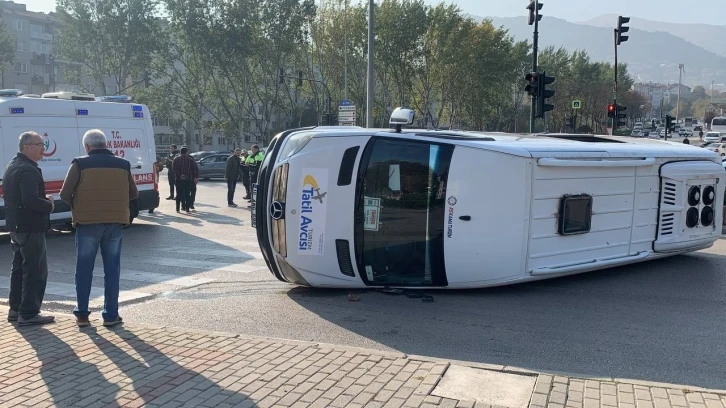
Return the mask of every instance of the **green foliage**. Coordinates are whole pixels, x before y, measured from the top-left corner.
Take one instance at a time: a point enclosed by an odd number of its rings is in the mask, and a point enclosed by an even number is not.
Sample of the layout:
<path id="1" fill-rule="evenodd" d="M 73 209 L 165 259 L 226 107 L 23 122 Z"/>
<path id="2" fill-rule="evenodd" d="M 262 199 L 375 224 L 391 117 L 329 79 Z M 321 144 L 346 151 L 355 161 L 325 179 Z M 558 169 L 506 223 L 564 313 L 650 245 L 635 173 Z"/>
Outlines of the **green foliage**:
<path id="1" fill-rule="evenodd" d="M 58 37 L 57 53 L 61 59 L 83 64 L 96 84 L 90 85 L 81 83 L 81 71 L 75 71 L 76 78 L 69 78 L 85 89 L 98 87 L 102 95 L 112 94 L 124 88 L 127 80 L 131 76 L 139 76 L 151 63 L 153 55 L 157 49 L 160 27 L 156 17 L 158 4 L 156 0 L 130 0 L 126 1 L 108 0 L 57 0 L 57 11 L 63 24 Z M 107 89 L 104 78 L 111 76 L 114 80 L 116 89 Z"/>
<path id="2" fill-rule="evenodd" d="M 104 76 L 111 75 L 117 80 L 117 88 L 124 88 L 127 78 L 148 69 L 156 83 L 148 89 L 134 88 L 137 98 L 148 103 L 155 115 L 172 118 L 175 125 L 188 134 L 219 130 L 231 139 L 253 134 L 265 140 L 285 127 L 319 124 L 325 113 L 324 99 L 330 91 L 333 110 L 346 95 L 356 105 L 359 124 L 365 124 L 367 92 L 367 3 L 347 0 L 326 0 L 324 9 L 317 9 L 315 0 L 130 0 L 122 3 L 110 0 L 59 0 L 59 12 L 65 22 L 60 50 L 65 58 L 83 63 L 101 88 Z M 422 0 L 384 0 L 376 2 L 375 85 L 374 126 L 387 127 L 389 115 L 399 105 L 416 109 L 418 126 L 518 132 L 528 129 L 530 98 L 524 95 L 524 75 L 531 70 L 531 45 L 525 41 L 516 42 L 506 29 L 495 27 L 490 21 L 477 22 L 463 14 L 457 6 L 442 2 L 433 6 Z M 556 77 L 552 102 L 556 108 L 547 115 L 547 131 L 566 131 L 565 123 L 572 114 L 571 103 L 574 98 L 583 101 L 578 113 L 578 128 L 602 133 L 607 105 L 613 98 L 613 65 L 591 61 L 586 51 L 571 52 L 550 47 L 539 52 L 539 68 Z M 627 106 L 629 116 L 651 107 L 629 89 L 633 82 L 625 64 L 620 64 L 618 102 Z M 279 80 L 279 69 L 292 78 L 303 72 L 302 87 L 293 79 Z M 166 22 L 153 18 L 159 5 L 163 6 Z M 541 119 L 536 130 L 543 130 Z"/>
<path id="3" fill-rule="evenodd" d="M 0 19 L 0 66 L 3 72 L 7 67 L 7 65 L 12 64 L 15 57 L 15 39 L 12 35 L 8 33 L 7 28 L 4 22 Z"/>

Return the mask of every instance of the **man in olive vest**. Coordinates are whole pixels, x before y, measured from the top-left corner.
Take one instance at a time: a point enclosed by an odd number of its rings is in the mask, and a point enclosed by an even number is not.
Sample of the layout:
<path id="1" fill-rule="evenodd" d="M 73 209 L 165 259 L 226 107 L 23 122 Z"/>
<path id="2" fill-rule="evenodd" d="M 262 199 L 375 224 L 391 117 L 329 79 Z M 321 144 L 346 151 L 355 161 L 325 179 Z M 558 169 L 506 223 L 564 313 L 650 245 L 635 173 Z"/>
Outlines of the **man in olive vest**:
<path id="1" fill-rule="evenodd" d="M 120 278 L 120 264 L 123 227 L 130 224 L 130 201 L 138 197 L 138 192 L 127 160 L 115 156 L 106 147 L 106 135 L 96 128 L 86 132 L 83 137 L 83 142 L 87 155 L 74 159 L 67 175 L 60 193 L 61 199 L 72 207 L 72 223 L 76 230 L 76 242 L 77 254 L 75 278 L 77 298 L 77 306 L 74 311 L 77 318 L 77 324 L 81 327 L 89 325 L 89 300 L 96 256 L 100 246 L 104 267 L 104 307 L 102 314 L 105 326 L 112 326 L 123 322 L 118 313 L 118 302 Z"/>
<path id="2" fill-rule="evenodd" d="M 251 153 L 247 158 L 245 162 L 247 164 L 249 171 L 250 189 L 253 184 L 257 183 L 259 168 L 264 158 L 264 155 L 256 144 L 251 147 Z M 250 200 L 251 198 L 249 192 L 243 199 Z"/>
<path id="3" fill-rule="evenodd" d="M 6 228 L 10 235 L 10 247 L 14 255 L 10 276 L 9 305 L 8 321 L 17 321 L 19 326 L 50 323 L 54 321 L 54 316 L 41 316 L 40 311 L 46 288 L 48 271 L 46 251 L 46 233 L 50 228 L 50 215 L 54 209 L 54 199 L 46 195 L 42 172 L 37 163 L 43 158 L 44 148 L 43 138 L 36 132 L 29 131 L 20 135 L 18 153 L 9 161 L 2 178 L 2 185 L 4 192 L 4 204 L 6 215 Z"/>

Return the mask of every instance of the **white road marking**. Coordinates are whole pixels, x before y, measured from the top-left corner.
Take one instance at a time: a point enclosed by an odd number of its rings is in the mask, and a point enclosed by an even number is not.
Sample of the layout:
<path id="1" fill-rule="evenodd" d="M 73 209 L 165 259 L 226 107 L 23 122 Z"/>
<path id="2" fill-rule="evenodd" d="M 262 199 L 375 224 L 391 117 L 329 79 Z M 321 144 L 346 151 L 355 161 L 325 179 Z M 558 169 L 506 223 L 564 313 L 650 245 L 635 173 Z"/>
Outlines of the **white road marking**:
<path id="1" fill-rule="evenodd" d="M 75 284 L 68 284 L 48 281 L 46 287 L 45 294 L 76 299 L 76 293 Z M 152 294 L 140 292 L 121 290 L 119 294 L 119 303 L 126 302 L 142 298 L 152 297 Z M 96 287 L 92 287 L 89 301 L 103 301 L 104 293 L 104 288 Z M 9 289 L 10 278 L 6 277 L 0 277 L 0 288 Z"/>
<path id="2" fill-rule="evenodd" d="M 203 261 L 174 258 L 161 258 L 133 257 L 125 256 L 123 259 L 127 261 L 131 261 L 135 263 L 149 264 L 151 265 L 177 267 L 196 269 L 200 269 L 206 271 L 225 271 L 240 272 L 244 273 L 251 272 L 261 269 L 261 266 L 250 265 L 243 263 L 232 264 L 228 263 L 203 260 Z M 95 268 L 102 268 L 102 263 L 96 263 Z"/>
<path id="3" fill-rule="evenodd" d="M 231 257 L 243 259 L 264 259 L 261 252 L 245 251 L 234 249 L 215 249 L 205 248 L 202 246 L 198 246 L 194 248 L 187 248 L 165 247 L 154 247 L 153 250 L 165 252 L 180 253 L 199 255 L 221 256 L 226 257 Z"/>
<path id="4" fill-rule="evenodd" d="M 122 269 L 120 279 L 137 282 L 152 283 L 186 287 L 191 287 L 214 281 L 215 279 L 197 277 L 195 276 L 182 276 L 170 274 L 166 274 L 151 272 Z M 93 276 L 99 278 L 104 278 L 103 267 L 95 266 Z M 75 271 L 57 270 L 55 272 L 74 275 Z"/>

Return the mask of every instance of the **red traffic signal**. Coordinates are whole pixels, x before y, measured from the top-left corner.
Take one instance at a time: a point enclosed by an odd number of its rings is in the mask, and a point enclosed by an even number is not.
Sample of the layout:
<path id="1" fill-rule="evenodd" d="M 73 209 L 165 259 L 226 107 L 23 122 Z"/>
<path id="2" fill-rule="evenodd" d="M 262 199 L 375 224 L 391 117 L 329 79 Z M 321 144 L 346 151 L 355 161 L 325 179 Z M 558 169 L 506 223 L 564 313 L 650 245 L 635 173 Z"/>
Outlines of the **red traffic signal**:
<path id="1" fill-rule="evenodd" d="M 525 79 L 529 84 L 525 87 L 525 91 L 531 96 L 536 96 L 537 94 L 538 86 L 539 74 L 535 72 L 525 74 Z"/>
<path id="2" fill-rule="evenodd" d="M 613 118 L 615 114 L 616 107 L 615 104 L 608 104 L 607 110 L 608 112 L 608 117 Z"/>

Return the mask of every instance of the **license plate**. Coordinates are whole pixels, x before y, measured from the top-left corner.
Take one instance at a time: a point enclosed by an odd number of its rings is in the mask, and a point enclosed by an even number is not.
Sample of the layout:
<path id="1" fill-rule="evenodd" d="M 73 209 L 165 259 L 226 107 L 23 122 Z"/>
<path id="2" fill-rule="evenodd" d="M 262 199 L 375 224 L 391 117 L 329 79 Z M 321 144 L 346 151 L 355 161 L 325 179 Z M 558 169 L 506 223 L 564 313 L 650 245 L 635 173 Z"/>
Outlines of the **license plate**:
<path id="1" fill-rule="evenodd" d="M 255 183 L 252 184 L 251 205 L 251 226 L 256 229 L 256 199 L 258 187 L 259 185 Z"/>

